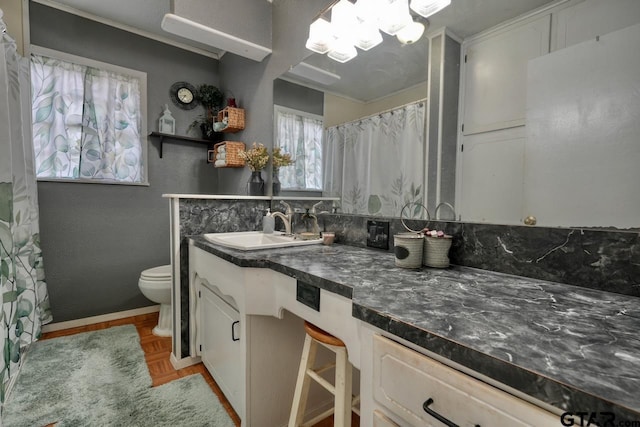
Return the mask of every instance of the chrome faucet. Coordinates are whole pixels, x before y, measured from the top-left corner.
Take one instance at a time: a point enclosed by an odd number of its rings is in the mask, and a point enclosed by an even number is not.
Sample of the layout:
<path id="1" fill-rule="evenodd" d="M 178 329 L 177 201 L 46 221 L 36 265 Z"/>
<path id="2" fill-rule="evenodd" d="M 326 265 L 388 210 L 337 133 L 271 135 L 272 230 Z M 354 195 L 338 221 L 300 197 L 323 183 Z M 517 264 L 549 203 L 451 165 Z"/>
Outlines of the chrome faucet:
<path id="1" fill-rule="evenodd" d="M 288 203 L 281 201 L 281 202 L 286 208 L 284 215 L 282 212 L 277 211 L 271 214 L 274 218 L 276 217 L 280 218 L 283 222 L 285 227 L 285 235 L 292 235 L 292 225 L 293 211 Z"/>
<path id="2" fill-rule="evenodd" d="M 311 207 L 311 213 L 314 214 L 316 213 L 316 208 L 322 204 L 323 203 L 324 203 L 321 199 L 319 202 L 312 206 Z M 321 211 L 320 213 L 322 213 Z"/>

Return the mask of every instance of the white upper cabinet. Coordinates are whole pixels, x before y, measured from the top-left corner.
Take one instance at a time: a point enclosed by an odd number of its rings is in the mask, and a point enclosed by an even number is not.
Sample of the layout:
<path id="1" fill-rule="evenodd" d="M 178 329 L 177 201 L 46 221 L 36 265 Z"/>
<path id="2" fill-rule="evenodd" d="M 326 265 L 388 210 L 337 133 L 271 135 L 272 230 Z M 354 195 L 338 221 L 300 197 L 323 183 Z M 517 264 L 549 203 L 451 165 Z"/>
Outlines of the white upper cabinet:
<path id="1" fill-rule="evenodd" d="M 603 227 L 614 225 L 624 228 L 637 227 L 640 210 L 640 194 L 637 187 L 640 182 L 640 145 L 637 140 L 640 133 L 640 71 L 640 23 L 589 41 L 574 45 L 533 61 L 529 65 L 529 78 L 527 110 L 527 138 L 525 147 L 524 214 L 537 217 L 539 225 Z"/>
<path id="2" fill-rule="evenodd" d="M 463 117 L 464 135 L 468 135 L 478 133 L 524 125 L 526 102 L 527 65 L 529 60 L 545 54 L 549 52 L 551 15 L 548 14 L 518 25 L 514 28 L 508 27 L 486 37 L 482 37 L 467 44 L 464 50 L 464 112 Z"/>
<path id="3" fill-rule="evenodd" d="M 639 22 L 640 12 L 640 0 L 586 0 L 571 6 L 560 10 L 553 15 L 553 32 L 555 36 L 552 40 L 552 51 L 580 43 L 621 29 Z"/>

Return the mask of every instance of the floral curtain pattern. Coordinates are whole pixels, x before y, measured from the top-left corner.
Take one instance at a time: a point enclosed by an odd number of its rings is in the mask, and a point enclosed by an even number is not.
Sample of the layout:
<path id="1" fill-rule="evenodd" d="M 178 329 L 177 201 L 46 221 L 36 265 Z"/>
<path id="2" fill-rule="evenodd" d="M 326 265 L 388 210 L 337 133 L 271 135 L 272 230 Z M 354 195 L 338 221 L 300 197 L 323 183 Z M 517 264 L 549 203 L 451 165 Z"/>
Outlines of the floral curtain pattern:
<path id="1" fill-rule="evenodd" d="M 348 213 L 387 216 L 399 216 L 404 205 L 412 202 L 404 217 L 421 217 L 423 209 L 414 203 L 423 203 L 424 153 L 425 109 L 424 103 L 418 102 L 352 122 L 328 128 L 326 132 L 325 163 L 325 193 L 330 196 L 342 195 L 342 211 Z"/>
<path id="2" fill-rule="evenodd" d="M 280 108 L 275 109 L 275 124 L 277 139 L 276 144 L 281 147 L 283 153 L 290 153 L 295 162 L 292 166 L 280 168 L 279 177 L 283 189 L 311 189 L 322 190 L 323 179 L 322 174 L 323 128 L 323 120 L 308 116 L 302 112 L 298 113 Z"/>
<path id="3" fill-rule="evenodd" d="M 37 55 L 31 55 L 31 76 L 33 109 L 32 114 L 35 156 L 37 176 L 41 178 L 82 178 L 129 182 L 143 182 L 143 157 L 141 137 L 141 94 L 140 81 L 134 77 Z"/>
<path id="4" fill-rule="evenodd" d="M 37 195 L 31 139 L 31 102 L 29 92 L 29 61 L 19 56 L 16 51 L 15 43 L 4 31 L 4 24 L 0 18 L 1 45 L 0 50 L 0 295 L 2 307 L 0 314 L 0 338 L 4 355 L 0 361 L 0 401 L 4 402 L 9 382 L 16 376 L 21 362 L 21 349 L 39 338 L 42 326 L 52 320 L 44 274 L 42 255 L 40 248 Z"/>

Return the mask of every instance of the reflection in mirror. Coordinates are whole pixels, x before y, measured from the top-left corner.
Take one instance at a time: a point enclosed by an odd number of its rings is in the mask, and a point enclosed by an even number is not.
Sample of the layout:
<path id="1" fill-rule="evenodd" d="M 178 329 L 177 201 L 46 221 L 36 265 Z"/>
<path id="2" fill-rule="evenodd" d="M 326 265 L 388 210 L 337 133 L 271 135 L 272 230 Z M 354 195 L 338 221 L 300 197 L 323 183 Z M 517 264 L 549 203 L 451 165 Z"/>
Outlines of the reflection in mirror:
<path id="1" fill-rule="evenodd" d="M 282 80 L 276 79 L 274 83 L 274 147 L 278 147 L 283 154 L 289 154 L 294 162 L 292 165 L 274 169 L 274 182 L 280 182 L 282 192 L 307 191 L 322 192 L 323 186 L 323 114 L 324 96 L 321 92 Z"/>
<path id="2" fill-rule="evenodd" d="M 385 35 L 383 44 L 362 53 L 348 63 L 338 63 L 323 55 L 312 55 L 274 83 L 274 104 L 280 98 L 291 98 L 304 90 L 293 82 L 323 89 L 324 145 L 324 174 L 323 195 L 342 196 L 341 209 L 346 213 L 398 217 L 404 203 L 416 201 L 422 203 L 424 175 L 424 131 L 427 87 L 426 78 L 428 43 L 425 38 L 414 44 L 401 45 L 396 38 Z M 274 144 L 280 144 L 283 132 L 277 131 Z M 423 213 L 419 212 L 413 216 L 422 217 Z"/>
<path id="3" fill-rule="evenodd" d="M 294 163 L 280 167 L 274 162 L 273 176 L 279 178 L 282 190 L 307 191 L 322 191 L 323 186 L 322 161 L 323 139 L 323 116 L 314 115 L 310 113 L 281 106 L 276 104 L 274 108 L 274 129 L 277 137 L 275 147 L 280 147 L 280 152 L 287 156 Z"/>
<path id="4" fill-rule="evenodd" d="M 344 213 L 363 214 L 398 217 L 406 203 L 423 203 L 424 158 L 425 102 L 420 101 L 350 122 L 330 127 L 325 131 L 327 160 L 334 165 L 343 165 L 335 169 L 333 177 L 328 175 L 325 187 L 328 192 L 342 195 L 342 208 Z M 411 210 L 411 217 L 422 217 L 423 212 Z"/>
<path id="5" fill-rule="evenodd" d="M 425 102 L 421 100 L 329 127 L 324 132 L 323 150 L 324 166 L 323 194 L 329 196 L 342 196 L 341 209 L 345 213 L 398 217 L 403 206 L 410 202 L 423 203 L 424 158 Z M 306 112 L 289 108 L 276 104 L 274 108 L 275 126 L 275 146 L 281 147 L 283 151 L 295 153 L 296 159 L 309 159 L 309 164 L 293 172 L 293 167 L 280 169 L 282 189 L 300 190 L 304 179 L 297 175 L 300 170 L 307 174 L 307 185 L 311 185 L 309 179 L 320 175 L 321 171 L 313 167 L 313 162 L 318 165 L 318 156 L 313 153 L 302 157 L 300 150 L 291 146 L 291 141 L 298 141 L 300 145 L 313 146 L 312 142 L 317 140 L 310 131 L 304 132 L 303 125 L 318 124 L 318 117 Z M 306 108 L 295 101 L 313 94 L 312 90 L 277 79 L 274 83 L 274 98 L 276 102 Z M 418 209 L 411 217 L 423 218 L 424 213 Z M 298 122 L 295 127 L 290 122 L 294 120 Z"/>
<path id="6" fill-rule="evenodd" d="M 635 188 L 640 178 L 640 146 L 637 142 L 640 134 L 640 94 L 632 88 L 640 87 L 640 51 L 633 47 L 639 44 L 640 2 L 632 0 L 584 0 L 580 1 L 514 0 L 454 0 L 448 8 L 429 18 L 430 26 L 427 37 L 414 45 L 396 48 L 400 53 L 416 48 L 426 49 L 418 74 L 423 76 L 422 83 L 409 79 L 409 66 L 397 66 L 398 56 L 389 51 L 380 55 L 380 62 L 353 68 L 351 63 L 330 65 L 323 70 L 325 59 L 311 55 L 282 78 L 324 91 L 324 123 L 326 128 L 343 125 L 429 96 L 426 102 L 428 115 L 423 162 L 428 170 L 420 190 L 427 199 L 435 192 L 429 185 L 445 172 L 432 154 L 435 147 L 450 147 L 455 164 L 455 201 L 441 198 L 429 206 L 433 217 L 435 207 L 445 201 L 455 208 L 440 207 L 437 216 L 445 219 L 454 214 L 464 221 L 520 225 L 529 216 L 536 217 L 538 226 L 640 228 L 640 198 Z M 433 50 L 434 35 L 440 27 L 447 27 L 447 34 L 462 42 L 459 55 L 452 54 L 441 65 L 462 59 L 459 85 L 450 85 L 433 72 L 435 59 L 447 54 Z M 355 189 L 325 187 L 325 190 L 350 200 L 367 214 L 376 211 L 385 201 L 358 194 Z M 347 170 L 325 158 L 325 184 L 332 174 L 341 177 Z M 421 92 L 412 100 L 390 102 L 395 94 Z M 388 170 L 368 170 L 379 179 L 396 180 Z M 397 78 L 393 94 L 377 92 Z M 452 94 L 461 102 L 460 106 L 447 104 L 446 94 Z M 441 137 L 443 129 L 456 134 L 452 141 Z M 444 109 L 433 116 L 439 104 Z M 370 50 L 372 56 L 383 50 Z"/>

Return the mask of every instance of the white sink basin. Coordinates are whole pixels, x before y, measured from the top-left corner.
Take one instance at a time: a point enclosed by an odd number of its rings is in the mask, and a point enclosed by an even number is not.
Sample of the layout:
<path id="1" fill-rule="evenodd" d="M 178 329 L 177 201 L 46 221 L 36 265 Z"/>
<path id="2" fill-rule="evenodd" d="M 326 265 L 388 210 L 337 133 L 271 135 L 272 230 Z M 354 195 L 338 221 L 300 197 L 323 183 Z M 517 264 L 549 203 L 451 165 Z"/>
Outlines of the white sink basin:
<path id="1" fill-rule="evenodd" d="M 271 234 L 267 234 L 257 231 L 252 231 L 248 232 L 213 233 L 203 234 L 206 239 L 213 243 L 231 248 L 245 251 L 263 249 L 310 245 L 322 243 L 322 239 L 303 240 L 292 236 L 287 236 L 277 233 Z"/>

